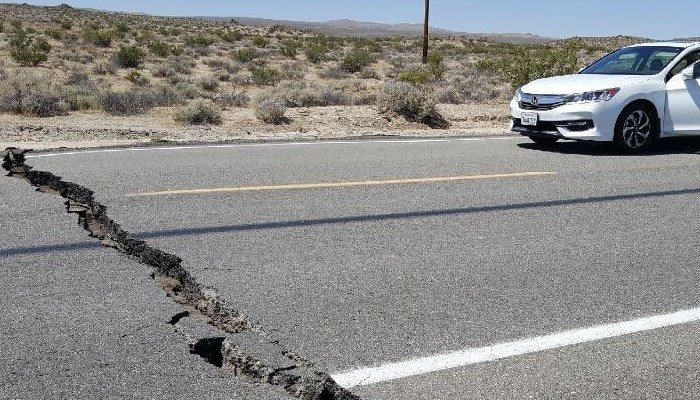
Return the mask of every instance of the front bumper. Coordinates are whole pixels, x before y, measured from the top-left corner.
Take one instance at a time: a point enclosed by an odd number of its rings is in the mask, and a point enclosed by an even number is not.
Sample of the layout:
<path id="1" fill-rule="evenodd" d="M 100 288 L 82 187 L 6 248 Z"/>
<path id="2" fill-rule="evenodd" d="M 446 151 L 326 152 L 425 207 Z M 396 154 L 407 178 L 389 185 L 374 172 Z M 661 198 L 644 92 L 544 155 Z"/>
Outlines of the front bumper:
<path id="1" fill-rule="evenodd" d="M 598 141 L 612 141 L 614 137 L 614 130 L 618 115 L 616 107 L 608 102 L 598 102 L 566 104 L 550 110 L 521 110 L 519 103 L 514 100 L 510 103 L 511 115 L 511 131 L 527 136 L 548 137 L 556 137 L 564 139 Z M 539 115 L 539 124 L 534 127 L 527 127 L 520 124 L 522 112 L 534 112 Z"/>

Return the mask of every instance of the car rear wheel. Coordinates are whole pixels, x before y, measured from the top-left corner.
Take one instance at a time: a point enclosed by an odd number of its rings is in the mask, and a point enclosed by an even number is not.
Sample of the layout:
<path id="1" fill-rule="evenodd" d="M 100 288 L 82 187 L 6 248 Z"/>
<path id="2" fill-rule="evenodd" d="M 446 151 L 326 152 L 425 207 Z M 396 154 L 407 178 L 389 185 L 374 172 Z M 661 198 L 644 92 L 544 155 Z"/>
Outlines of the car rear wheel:
<path id="1" fill-rule="evenodd" d="M 552 137 L 531 136 L 529 138 L 534 142 L 537 144 L 544 145 L 550 145 L 556 143 L 559 139 L 560 138 Z"/>
<path id="2" fill-rule="evenodd" d="M 626 152 L 640 152 L 650 147 L 657 135 L 656 122 L 654 114 L 646 107 L 642 105 L 629 107 L 622 112 L 618 120 L 615 133 L 615 144 L 622 150 Z"/>

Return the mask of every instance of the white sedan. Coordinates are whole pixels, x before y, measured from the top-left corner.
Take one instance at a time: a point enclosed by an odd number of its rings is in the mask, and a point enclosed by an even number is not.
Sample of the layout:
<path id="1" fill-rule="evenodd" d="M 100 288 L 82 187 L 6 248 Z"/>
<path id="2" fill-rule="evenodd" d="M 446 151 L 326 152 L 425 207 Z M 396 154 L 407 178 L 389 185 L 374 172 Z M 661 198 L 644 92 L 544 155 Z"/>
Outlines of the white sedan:
<path id="1" fill-rule="evenodd" d="M 658 138 L 692 135 L 700 135 L 700 62 L 700 43 L 648 43 L 623 48 L 604 57 L 576 74 L 536 80 L 518 89 L 511 103 L 511 130 L 529 137 L 537 143 L 552 143 L 562 139 L 614 142 L 625 151 L 640 151 L 649 146 Z"/>

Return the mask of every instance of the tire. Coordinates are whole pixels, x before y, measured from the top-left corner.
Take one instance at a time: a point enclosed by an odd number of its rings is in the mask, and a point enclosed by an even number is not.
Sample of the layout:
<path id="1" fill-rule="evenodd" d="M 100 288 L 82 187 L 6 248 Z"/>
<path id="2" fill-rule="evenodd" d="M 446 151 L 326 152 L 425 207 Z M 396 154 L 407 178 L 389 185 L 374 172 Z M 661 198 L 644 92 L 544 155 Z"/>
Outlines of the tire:
<path id="1" fill-rule="evenodd" d="M 560 138 L 552 137 L 531 136 L 529 138 L 535 143 L 541 145 L 550 145 L 556 143 L 559 139 Z"/>
<path id="2" fill-rule="evenodd" d="M 650 107 L 643 104 L 634 104 L 624 109 L 620 115 L 616 124 L 614 142 L 617 147 L 624 152 L 629 153 L 639 153 L 649 149 L 659 135 L 656 113 Z"/>

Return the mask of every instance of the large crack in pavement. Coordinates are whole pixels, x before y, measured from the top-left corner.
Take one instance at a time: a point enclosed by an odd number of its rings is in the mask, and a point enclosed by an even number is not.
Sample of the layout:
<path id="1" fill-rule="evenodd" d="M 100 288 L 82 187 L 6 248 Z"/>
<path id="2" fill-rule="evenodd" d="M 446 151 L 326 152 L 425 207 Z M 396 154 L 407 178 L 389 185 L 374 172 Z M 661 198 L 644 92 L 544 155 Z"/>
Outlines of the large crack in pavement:
<path id="1" fill-rule="evenodd" d="M 150 246 L 144 241 L 136 239 L 107 215 L 107 207 L 95 200 L 93 191 L 83 186 L 65 181 L 51 172 L 37 171 L 25 163 L 25 155 L 29 150 L 9 148 L 4 151 L 2 167 L 8 172 L 7 176 L 25 179 L 40 192 L 56 194 L 65 199 L 67 213 L 77 214 L 79 223 L 92 237 L 98 239 L 103 246 L 110 247 L 154 269 L 152 277 L 171 299 L 185 309 L 170 319 L 170 324 L 189 344 L 191 353 L 198 355 L 211 364 L 230 372 L 236 376 L 246 377 L 256 382 L 280 386 L 296 398 L 312 400 L 359 400 L 358 396 L 341 387 L 325 372 L 316 371 L 310 361 L 285 348 L 262 327 L 251 322 L 247 316 L 231 307 L 214 288 L 201 285 L 186 269 L 181 258 Z M 207 331 L 205 336 L 190 333 Z M 203 330 L 202 325 L 210 327 Z"/>

